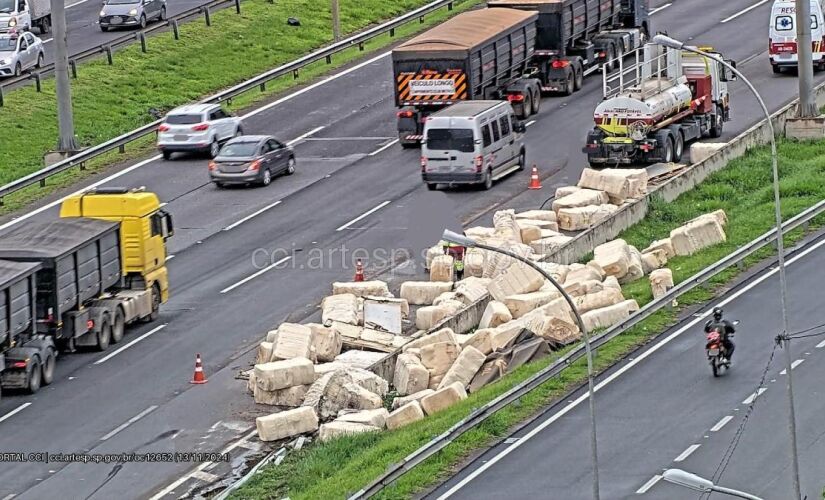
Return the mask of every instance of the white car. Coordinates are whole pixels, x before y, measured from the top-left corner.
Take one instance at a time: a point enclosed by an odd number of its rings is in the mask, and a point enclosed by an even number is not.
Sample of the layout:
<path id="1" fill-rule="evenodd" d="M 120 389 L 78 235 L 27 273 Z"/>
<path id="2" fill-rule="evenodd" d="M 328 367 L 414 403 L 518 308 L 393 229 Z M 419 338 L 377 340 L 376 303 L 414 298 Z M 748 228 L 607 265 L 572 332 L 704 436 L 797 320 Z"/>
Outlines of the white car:
<path id="1" fill-rule="evenodd" d="M 196 152 L 207 153 L 212 159 L 219 154 L 221 144 L 232 138 L 243 134 L 241 119 L 225 111 L 217 104 L 195 104 L 182 106 L 174 109 L 167 114 L 162 123 L 158 128 L 158 137 L 157 146 L 166 160 L 170 159 L 174 152 Z"/>
<path id="2" fill-rule="evenodd" d="M 25 32 L 21 33 L 0 33 L 0 77 L 19 76 L 22 72 L 32 68 L 38 68 L 42 67 L 44 60 L 44 50 L 42 41 L 30 32 Z"/>

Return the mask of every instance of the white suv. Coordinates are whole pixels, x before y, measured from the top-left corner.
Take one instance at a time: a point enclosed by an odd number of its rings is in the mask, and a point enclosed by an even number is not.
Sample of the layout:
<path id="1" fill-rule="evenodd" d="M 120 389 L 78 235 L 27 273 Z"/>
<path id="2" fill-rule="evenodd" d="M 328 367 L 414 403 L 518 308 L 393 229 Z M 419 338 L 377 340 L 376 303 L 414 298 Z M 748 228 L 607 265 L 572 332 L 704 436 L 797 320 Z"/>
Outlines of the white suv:
<path id="1" fill-rule="evenodd" d="M 166 160 L 170 159 L 173 152 L 207 152 L 212 159 L 220 152 L 220 145 L 233 137 L 242 135 L 242 128 L 241 119 L 225 111 L 218 104 L 195 104 L 178 107 L 167 114 L 162 123 L 158 128 L 158 139 L 157 146 Z"/>

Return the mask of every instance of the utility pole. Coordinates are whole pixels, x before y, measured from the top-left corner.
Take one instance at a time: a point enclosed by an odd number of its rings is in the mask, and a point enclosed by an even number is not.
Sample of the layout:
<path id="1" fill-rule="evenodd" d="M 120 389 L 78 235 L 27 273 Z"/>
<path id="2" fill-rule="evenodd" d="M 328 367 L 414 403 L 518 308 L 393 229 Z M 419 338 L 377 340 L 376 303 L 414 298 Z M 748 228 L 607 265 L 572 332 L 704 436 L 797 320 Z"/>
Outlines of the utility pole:
<path id="1" fill-rule="evenodd" d="M 51 0 L 51 4 L 54 48 L 55 48 L 55 73 L 58 119 L 59 133 L 57 148 L 59 152 L 72 152 L 79 149 L 75 139 L 70 84 L 68 72 L 68 58 L 67 33 L 64 0 Z"/>
<path id="2" fill-rule="evenodd" d="M 341 34 L 340 33 L 340 21 L 339 0 L 331 0 L 332 21 L 333 27 L 333 32 L 334 42 L 340 41 Z M 809 31 L 809 39 L 810 37 L 810 29 Z"/>
<path id="3" fill-rule="evenodd" d="M 796 16 L 797 47 L 798 61 L 799 104 L 797 114 L 798 118 L 813 118 L 819 115 L 813 91 L 813 75 L 812 44 L 811 23 L 810 0 L 796 0 L 795 4 Z"/>

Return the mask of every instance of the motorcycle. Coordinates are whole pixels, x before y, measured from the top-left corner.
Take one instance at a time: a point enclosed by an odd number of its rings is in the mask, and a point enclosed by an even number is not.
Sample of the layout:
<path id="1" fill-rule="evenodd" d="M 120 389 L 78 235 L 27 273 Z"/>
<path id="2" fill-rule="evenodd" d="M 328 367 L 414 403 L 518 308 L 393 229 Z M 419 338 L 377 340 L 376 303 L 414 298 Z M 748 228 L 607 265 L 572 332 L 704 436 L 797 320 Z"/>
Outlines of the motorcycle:
<path id="1" fill-rule="evenodd" d="M 715 328 L 707 333 L 706 352 L 714 377 L 720 376 L 723 371 L 730 368 L 730 362 L 727 358 L 726 350 L 722 341 L 723 337 L 723 333 L 719 328 Z M 739 321 L 733 321 L 733 325 L 738 325 Z M 734 336 L 731 332 L 727 337 L 731 338 Z"/>

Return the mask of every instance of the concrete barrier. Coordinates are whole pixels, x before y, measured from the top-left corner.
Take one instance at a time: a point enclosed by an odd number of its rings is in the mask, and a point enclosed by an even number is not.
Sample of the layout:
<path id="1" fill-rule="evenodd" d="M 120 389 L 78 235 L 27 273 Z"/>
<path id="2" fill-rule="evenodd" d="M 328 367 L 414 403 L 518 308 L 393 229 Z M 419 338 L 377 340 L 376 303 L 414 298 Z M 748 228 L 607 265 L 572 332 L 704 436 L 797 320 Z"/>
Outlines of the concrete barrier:
<path id="1" fill-rule="evenodd" d="M 543 257 L 543 261 L 564 264 L 574 263 L 589 253 L 597 246 L 615 238 L 623 231 L 644 219 L 648 212 L 651 200 L 657 198 L 670 202 L 702 182 L 711 174 L 722 169 L 732 160 L 741 156 L 750 148 L 769 143 L 769 126 L 764 119 L 733 139 L 724 147 L 700 162 L 694 164 L 684 171 L 652 189 L 646 197 L 622 206 L 616 214 L 576 236 L 570 241 L 556 251 Z M 784 132 L 787 119 L 796 115 L 798 99 L 788 104 L 772 115 L 775 133 L 780 137 Z M 815 88 L 817 107 L 825 106 L 825 83 Z"/>

